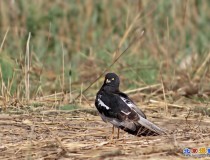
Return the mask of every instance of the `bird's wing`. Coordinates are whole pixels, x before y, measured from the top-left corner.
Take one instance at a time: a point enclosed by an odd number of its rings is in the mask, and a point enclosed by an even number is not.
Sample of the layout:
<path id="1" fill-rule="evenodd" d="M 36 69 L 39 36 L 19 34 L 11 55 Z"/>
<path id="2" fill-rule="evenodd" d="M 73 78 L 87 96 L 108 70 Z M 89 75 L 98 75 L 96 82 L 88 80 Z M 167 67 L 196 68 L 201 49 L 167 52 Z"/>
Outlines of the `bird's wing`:
<path id="1" fill-rule="evenodd" d="M 127 95 L 125 96 L 120 96 L 120 97 L 125 104 L 132 110 L 136 112 L 137 115 L 138 113 L 138 118 L 139 118 L 137 122 L 142 126 L 146 127 L 144 128 L 159 134 L 163 134 L 164 132 L 163 130 L 148 120 L 147 121 L 146 116 L 132 101 L 132 99 L 131 101 Z M 130 118 L 133 119 L 133 115 L 131 115 Z M 135 118 L 136 120 L 136 117 Z"/>
<path id="2" fill-rule="evenodd" d="M 146 119 L 146 115 L 143 113 L 144 112 L 140 110 L 129 97 L 125 94 L 121 92 L 119 94 L 121 99 L 125 102 L 127 106 L 128 106 L 134 110 L 142 117 Z"/>
<path id="3" fill-rule="evenodd" d="M 128 129 L 134 131 L 137 129 L 135 123 L 131 120 L 123 120 L 123 121 L 118 119 L 118 118 L 109 117 L 105 116 L 103 114 L 99 116 L 103 117 L 101 118 L 104 119 L 109 122 L 116 127 L 123 129 Z"/>

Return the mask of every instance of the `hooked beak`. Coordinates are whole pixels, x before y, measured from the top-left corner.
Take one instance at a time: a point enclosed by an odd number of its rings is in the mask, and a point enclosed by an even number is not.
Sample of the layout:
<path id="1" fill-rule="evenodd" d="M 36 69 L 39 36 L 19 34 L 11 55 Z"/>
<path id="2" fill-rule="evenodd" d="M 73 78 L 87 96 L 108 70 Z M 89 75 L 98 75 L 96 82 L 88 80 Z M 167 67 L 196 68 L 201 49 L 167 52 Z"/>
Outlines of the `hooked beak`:
<path id="1" fill-rule="evenodd" d="M 110 83 L 111 81 L 112 80 L 106 79 L 106 83 Z"/>

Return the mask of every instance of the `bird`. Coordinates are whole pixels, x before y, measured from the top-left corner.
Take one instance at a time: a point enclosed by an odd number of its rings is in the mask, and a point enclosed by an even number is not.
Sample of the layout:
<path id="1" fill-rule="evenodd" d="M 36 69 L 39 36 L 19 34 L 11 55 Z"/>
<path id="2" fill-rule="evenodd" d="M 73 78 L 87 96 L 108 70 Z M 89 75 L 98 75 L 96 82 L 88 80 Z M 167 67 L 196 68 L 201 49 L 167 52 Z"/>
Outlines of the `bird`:
<path id="1" fill-rule="evenodd" d="M 118 139 L 119 137 L 119 129 L 123 130 L 128 133 L 139 137 L 142 136 L 154 136 L 163 135 L 167 133 L 162 129 L 157 126 L 153 123 L 149 121 L 143 111 L 138 108 L 133 101 L 129 98 L 127 94 L 124 93 L 119 90 L 120 83 L 120 79 L 116 73 L 107 73 L 105 76 L 104 82 L 99 91 L 97 92 L 95 101 L 95 105 L 98 111 L 101 118 L 104 122 L 108 122 L 112 124 L 113 126 L 113 130 L 111 131 L 114 131 L 114 127 L 118 128 Z"/>

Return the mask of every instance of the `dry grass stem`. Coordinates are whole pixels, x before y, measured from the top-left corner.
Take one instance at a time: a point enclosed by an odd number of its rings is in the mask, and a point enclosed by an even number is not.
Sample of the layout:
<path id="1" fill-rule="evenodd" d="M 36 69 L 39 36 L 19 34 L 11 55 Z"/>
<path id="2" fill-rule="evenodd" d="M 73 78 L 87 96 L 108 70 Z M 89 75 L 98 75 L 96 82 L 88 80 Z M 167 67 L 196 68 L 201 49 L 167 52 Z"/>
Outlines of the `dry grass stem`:
<path id="1" fill-rule="evenodd" d="M 200 77 L 202 71 L 204 71 L 204 69 L 206 66 L 206 65 L 210 63 L 210 51 L 207 56 L 203 62 L 200 66 L 196 71 L 194 78 L 194 79 L 198 77 Z"/>
<path id="2" fill-rule="evenodd" d="M 158 107 L 159 107 L 163 105 L 164 105 L 165 108 L 165 102 L 161 101 L 157 101 L 157 100 L 150 99 L 149 102 L 157 105 L 154 105 Z M 185 106 L 174 104 L 167 103 L 168 108 L 169 107 L 180 108 L 187 108 L 189 107 Z"/>
<path id="3" fill-rule="evenodd" d="M 70 62 L 70 66 L 69 77 L 69 103 L 73 102 L 72 101 L 72 72 L 71 74 L 72 70 L 71 72 L 72 68 L 71 70 L 71 64 Z"/>
<path id="4" fill-rule="evenodd" d="M 62 91 L 64 91 L 65 83 L 65 57 L 63 44 L 62 42 Z"/>
<path id="5" fill-rule="evenodd" d="M 83 91 L 83 84 L 82 82 L 80 89 L 80 99 L 79 103 L 81 107 L 82 99 L 83 93 L 82 95 Z"/>
<path id="6" fill-rule="evenodd" d="M 6 39 L 8 33 L 10 29 L 11 28 L 7 28 L 7 30 L 3 38 L 2 42 L 0 46 L 0 54 L 2 52 L 3 46 Z"/>
<path id="7" fill-rule="evenodd" d="M 155 85 L 150 85 L 148 86 L 135 89 L 125 91 L 126 94 L 129 94 L 142 91 L 147 90 L 152 90 L 157 88 L 161 86 L 161 84 L 153 84 Z"/>
<path id="8" fill-rule="evenodd" d="M 30 80 L 29 82 L 30 78 L 30 43 L 31 33 L 30 31 L 28 37 L 26 47 L 25 64 L 25 93 L 27 101 L 29 101 L 30 97 Z"/>

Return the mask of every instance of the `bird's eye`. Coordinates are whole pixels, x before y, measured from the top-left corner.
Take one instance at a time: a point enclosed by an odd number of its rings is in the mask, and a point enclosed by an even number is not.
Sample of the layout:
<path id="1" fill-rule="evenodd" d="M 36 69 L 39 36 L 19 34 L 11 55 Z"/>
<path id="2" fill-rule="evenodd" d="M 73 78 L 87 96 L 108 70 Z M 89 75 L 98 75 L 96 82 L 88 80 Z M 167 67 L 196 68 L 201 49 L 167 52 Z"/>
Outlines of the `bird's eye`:
<path id="1" fill-rule="evenodd" d="M 112 80 L 115 80 L 113 77 Z"/>

